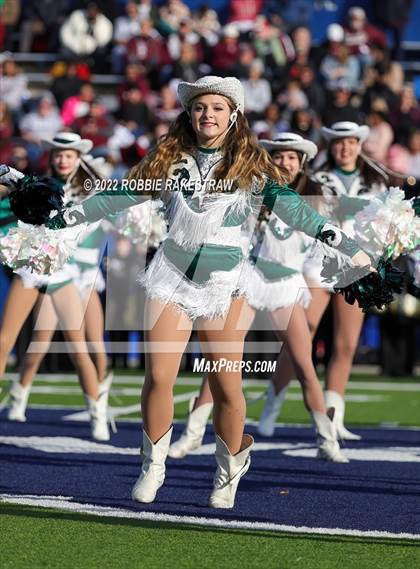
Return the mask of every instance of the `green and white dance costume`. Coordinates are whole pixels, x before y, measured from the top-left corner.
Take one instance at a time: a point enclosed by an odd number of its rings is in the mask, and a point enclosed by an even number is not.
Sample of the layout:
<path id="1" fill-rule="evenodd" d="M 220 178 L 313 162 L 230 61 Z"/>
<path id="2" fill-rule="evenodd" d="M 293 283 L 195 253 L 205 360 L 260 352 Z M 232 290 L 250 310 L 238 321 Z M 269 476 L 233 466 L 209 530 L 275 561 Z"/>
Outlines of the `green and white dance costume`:
<path id="1" fill-rule="evenodd" d="M 331 225 L 305 202 L 294 190 L 267 180 L 263 189 L 237 189 L 231 193 L 201 192 L 186 189 L 174 191 L 164 189 L 160 196 L 165 206 L 169 229 L 168 234 L 149 266 L 139 277 L 139 282 L 145 287 L 148 298 L 156 298 L 165 303 L 172 303 L 192 319 L 200 317 L 211 319 L 224 316 L 229 309 L 232 297 L 245 296 L 247 287 L 245 266 L 247 254 L 241 230 L 243 224 L 250 215 L 257 214 L 262 205 L 268 206 L 279 218 L 290 226 L 312 237 L 323 239 L 323 231 L 329 229 L 335 234 L 330 245 L 352 257 L 360 248 L 338 228 Z M 50 226 L 61 227 L 76 225 L 85 221 L 93 222 L 139 203 L 144 199 L 141 193 L 134 193 L 121 187 L 120 192 L 101 192 L 79 204 L 68 208 L 50 222 Z M 195 155 L 184 154 L 179 162 L 174 162 L 169 173 L 173 188 L 175 183 L 192 182 L 205 182 L 211 180 L 218 163 L 223 157 L 223 152 L 197 148 Z"/>
<path id="2" fill-rule="evenodd" d="M 253 309 L 271 311 L 299 304 L 306 308 L 310 304 L 311 296 L 302 272 L 307 250 L 312 246 L 313 239 L 300 231 L 296 231 L 287 225 L 274 214 L 270 214 L 269 220 L 261 222 L 257 234 L 257 242 L 251 250 L 249 259 L 245 266 L 247 288 L 246 286 L 245 295 L 248 303 Z"/>
<path id="3" fill-rule="evenodd" d="M 320 170 L 313 175 L 314 180 L 320 184 L 325 201 L 324 207 L 329 213 L 334 223 L 342 229 L 349 236 L 354 237 L 354 217 L 356 213 L 364 208 L 370 199 L 386 191 L 387 187 L 384 183 L 377 182 L 368 187 L 357 168 L 354 172 L 346 172 L 338 168 L 331 170 Z M 312 255 L 310 250 L 304 265 L 304 276 L 317 286 L 331 290 L 331 286 L 322 281 L 321 275 L 323 255 L 319 254 Z"/>

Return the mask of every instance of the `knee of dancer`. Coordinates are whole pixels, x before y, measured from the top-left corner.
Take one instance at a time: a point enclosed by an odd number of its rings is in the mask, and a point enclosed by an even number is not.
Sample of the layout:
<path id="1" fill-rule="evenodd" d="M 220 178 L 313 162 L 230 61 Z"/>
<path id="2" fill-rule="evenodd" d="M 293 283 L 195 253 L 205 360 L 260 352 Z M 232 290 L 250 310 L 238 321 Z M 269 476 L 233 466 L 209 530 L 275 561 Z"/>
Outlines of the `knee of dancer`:
<path id="1" fill-rule="evenodd" d="M 146 382 L 149 386 L 157 388 L 161 388 L 172 389 L 174 381 L 174 375 L 172 371 L 162 366 L 157 365 L 153 365 L 148 368 L 146 379 Z"/>
<path id="2" fill-rule="evenodd" d="M 336 345 L 334 352 L 335 357 L 341 359 L 352 359 L 357 349 L 358 344 L 350 342 L 341 342 Z"/>
<path id="3" fill-rule="evenodd" d="M 10 339 L 4 332 L 0 332 L 0 356 L 3 357 L 7 357 L 10 353 L 13 347 L 13 345 Z"/>

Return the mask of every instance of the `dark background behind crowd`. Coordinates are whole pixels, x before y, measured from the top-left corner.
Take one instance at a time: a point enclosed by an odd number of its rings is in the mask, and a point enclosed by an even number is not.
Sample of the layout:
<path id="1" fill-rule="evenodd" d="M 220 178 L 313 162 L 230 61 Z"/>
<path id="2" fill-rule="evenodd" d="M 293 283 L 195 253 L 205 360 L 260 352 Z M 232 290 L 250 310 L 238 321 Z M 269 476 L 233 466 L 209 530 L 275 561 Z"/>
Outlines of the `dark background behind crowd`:
<path id="1" fill-rule="evenodd" d="M 325 1 L 295 0 L 156 0 L 79 2 L 75 0 L 0 0 L 0 161 L 26 172 L 45 173 L 48 158 L 40 142 L 68 129 L 94 141 L 93 155 L 106 157 L 106 175 L 118 179 L 152 147 L 180 111 L 175 92 L 179 80 L 193 81 L 208 74 L 237 76 L 244 84 L 247 118 L 258 137 L 268 138 L 289 129 L 315 141 L 321 151 L 314 168 L 324 160 L 319 126 L 345 120 L 368 124 L 371 130 L 363 152 L 397 173 L 409 196 L 417 194 L 420 165 L 420 0 Z M 366 320 L 356 360 L 363 363 L 381 363 L 386 373 L 404 375 L 412 372 L 418 335 L 419 301 L 405 295 L 381 316 L 372 313 Z M 135 247 L 122 237 L 110 244 L 112 251 L 106 268 L 126 291 L 126 304 L 117 308 L 126 317 L 125 330 L 136 324 L 133 315 L 138 308 L 135 275 L 127 275 L 127 267 L 134 267 Z M 138 366 L 143 363 L 134 346 L 141 337 L 134 327 L 132 333 L 113 331 L 106 338 L 130 343 L 129 353 L 113 354 L 114 364 Z M 314 342 L 315 357 L 328 357 L 328 317 L 320 336 Z M 2 299 L 7 294 L 8 280 L 1 278 Z M 45 365 L 54 366 L 52 355 Z M 21 338 L 20 347 L 25 350 L 25 339 Z"/>

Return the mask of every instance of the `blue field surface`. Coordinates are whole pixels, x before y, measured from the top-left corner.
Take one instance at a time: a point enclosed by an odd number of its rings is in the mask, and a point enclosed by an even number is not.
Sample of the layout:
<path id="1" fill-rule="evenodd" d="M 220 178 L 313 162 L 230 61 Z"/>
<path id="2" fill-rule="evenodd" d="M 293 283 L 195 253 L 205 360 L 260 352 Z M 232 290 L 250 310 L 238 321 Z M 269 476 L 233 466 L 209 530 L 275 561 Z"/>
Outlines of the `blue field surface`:
<path id="1" fill-rule="evenodd" d="M 272 440 L 258 437 L 253 426 L 248 426 L 246 431 L 255 436 L 256 445 L 250 470 L 240 485 L 234 510 L 213 510 L 207 507 L 215 466 L 212 428 L 209 424 L 203 447 L 199 452 L 180 461 L 168 459 L 166 481 L 153 504 L 143 505 L 132 502 L 130 496 L 131 489 L 139 473 L 140 463 L 138 450 L 141 434 L 138 422 L 118 422 L 118 430 L 109 443 L 96 443 L 90 440 L 88 422 L 65 420 L 74 411 L 67 409 L 33 409 L 28 410 L 28 422 L 20 424 L 0 420 L 0 492 L 1 496 L 60 496 L 75 502 L 136 512 L 140 511 L 189 517 L 199 517 L 269 523 L 311 528 L 337 528 L 351 530 L 414 534 L 420 533 L 420 431 L 415 429 L 391 428 L 374 428 L 358 429 L 364 441 L 347 444 L 344 450 L 352 461 L 348 464 L 334 464 L 315 460 L 314 434 L 310 428 L 291 426 L 278 428 Z M 173 441 L 179 436 L 183 424 L 175 424 Z"/>

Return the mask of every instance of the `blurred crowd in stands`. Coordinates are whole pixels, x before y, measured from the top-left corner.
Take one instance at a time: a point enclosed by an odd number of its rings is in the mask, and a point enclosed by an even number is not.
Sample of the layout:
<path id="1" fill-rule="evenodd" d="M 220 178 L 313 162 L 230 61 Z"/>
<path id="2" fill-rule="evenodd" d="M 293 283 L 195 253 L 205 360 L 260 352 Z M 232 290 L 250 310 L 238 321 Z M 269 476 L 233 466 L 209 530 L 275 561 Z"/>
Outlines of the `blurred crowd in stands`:
<path id="1" fill-rule="evenodd" d="M 162 134 L 179 111 L 175 88 L 180 80 L 193 81 L 205 74 L 234 75 L 242 80 L 246 95 L 246 114 L 256 134 L 267 139 L 279 131 L 293 130 L 322 145 L 318 128 L 343 119 L 368 123 L 372 130 L 364 148 L 368 155 L 406 176 L 420 177 L 420 108 L 412 85 L 406 81 L 400 61 L 402 30 L 409 16 L 411 1 L 377 1 L 377 21 L 369 21 L 363 8 L 351 6 L 343 21 L 329 25 L 325 31 L 325 40 L 314 47 L 309 28 L 299 23 L 299 11 L 291 23 L 282 16 L 289 3 L 279 0 L 228 0 L 228 17 L 221 21 L 210 0 L 194 12 L 181 0 L 136 0 L 74 3 L 70 0 L 38 0 L 34 2 L 0 0 L 0 82 L 0 162 L 10 163 L 22 169 L 45 169 L 41 139 L 52 137 L 58 130 L 69 129 L 94 142 L 96 155 L 105 156 L 117 176 L 143 156 Z M 15 54 L 44 52 L 55 55 L 43 89 L 31 90 L 25 71 L 15 60 Z M 103 95 L 96 74 L 118 75 L 113 96 Z M 391 46 L 385 33 L 387 28 L 395 33 Z"/>
<path id="2" fill-rule="evenodd" d="M 41 140 L 52 138 L 57 132 L 68 129 L 94 141 L 93 155 L 106 157 L 109 176 L 119 178 L 146 153 L 165 132 L 180 110 L 175 91 L 180 80 L 192 82 L 204 75 L 237 76 L 245 88 L 246 115 L 256 135 L 261 138 L 272 138 L 278 132 L 292 130 L 314 141 L 321 151 L 315 167 L 325 158 L 319 126 L 345 120 L 368 124 L 372 130 L 364 145 L 364 153 L 411 180 L 412 187 L 420 177 L 420 104 L 413 83 L 407 80 L 402 64 L 402 37 L 413 4 L 411 0 L 371 0 L 368 18 L 364 8 L 352 3 L 342 19 L 326 27 L 323 41 L 314 42 L 304 7 L 334 9 L 335 2 L 271 0 L 144 0 L 81 2 L 74 0 L 0 0 L 0 160 L 25 172 L 45 173 L 48 161 Z M 115 244 L 116 251 L 107 269 L 121 276 L 121 287 L 131 286 L 126 271 L 128 256 L 135 254 L 127 241 L 122 239 Z M 31 80 L 31 72 L 43 68 L 46 79 Z M 131 304 L 120 308 L 128 317 L 136 312 Z"/>

